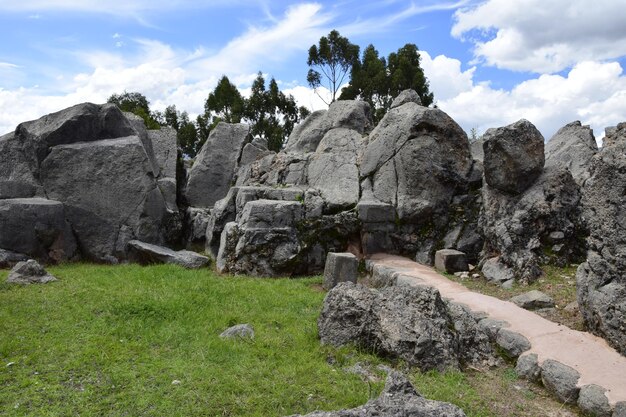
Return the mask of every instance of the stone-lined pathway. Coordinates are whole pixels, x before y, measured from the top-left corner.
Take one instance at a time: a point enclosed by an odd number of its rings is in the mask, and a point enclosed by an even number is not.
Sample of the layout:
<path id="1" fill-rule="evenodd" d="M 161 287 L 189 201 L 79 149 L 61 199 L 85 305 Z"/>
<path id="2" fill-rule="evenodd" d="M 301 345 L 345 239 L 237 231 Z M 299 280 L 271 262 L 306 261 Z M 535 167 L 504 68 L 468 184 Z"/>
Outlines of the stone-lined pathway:
<path id="1" fill-rule="evenodd" d="M 545 319 L 530 311 L 520 308 L 511 302 L 471 291 L 465 287 L 444 277 L 431 268 L 401 257 L 383 254 L 377 254 L 370 257 L 368 269 L 383 269 L 395 276 L 396 285 L 427 285 L 438 289 L 443 297 L 464 305 L 474 312 L 483 312 L 491 319 L 505 321 L 510 325 L 505 328 L 524 336 L 531 342 L 531 349 L 523 353 L 524 356 L 531 353 L 537 354 L 539 365 L 549 358 L 575 369 L 580 375 L 577 385 L 580 388 L 586 385 L 593 384 L 603 387 L 612 409 L 619 403 L 626 401 L 626 357 L 621 356 L 602 339 L 589 333 L 577 331 Z M 613 416 L 622 417 L 622 412 L 615 410 Z M 626 403 L 616 408 L 621 409 Z"/>

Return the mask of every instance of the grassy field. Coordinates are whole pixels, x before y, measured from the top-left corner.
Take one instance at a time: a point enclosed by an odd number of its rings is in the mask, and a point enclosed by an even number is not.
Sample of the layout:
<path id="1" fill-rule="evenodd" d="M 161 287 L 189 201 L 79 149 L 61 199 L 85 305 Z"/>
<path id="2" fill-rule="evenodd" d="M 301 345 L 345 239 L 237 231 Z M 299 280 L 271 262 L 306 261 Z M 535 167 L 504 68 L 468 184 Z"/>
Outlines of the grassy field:
<path id="1" fill-rule="evenodd" d="M 358 362 L 375 368 L 382 360 L 352 348 L 336 349 L 320 346 L 315 325 L 325 294 L 319 290 L 320 278 L 291 280 L 220 277 L 209 270 L 189 271 L 173 266 L 144 267 L 133 265 L 110 266 L 73 264 L 48 269 L 61 280 L 52 284 L 22 287 L 5 284 L 7 270 L 0 273 L 0 416 L 282 416 L 321 409 L 330 410 L 357 406 L 378 395 L 382 387 L 383 376 L 379 371 L 372 382 L 344 370 Z M 538 397 L 528 385 L 515 390 L 510 367 L 473 375 L 454 372 L 444 374 L 411 372 L 416 387 L 428 397 L 456 403 L 471 417 L 494 416 L 568 415 L 547 413 L 547 409 L 560 410 L 560 405 L 548 398 Z M 255 341 L 229 341 L 220 339 L 219 334 L 226 328 L 237 323 L 251 323 L 256 331 Z M 518 410 L 531 410 L 542 409 L 541 414 L 529 414 Z M 506 403 L 511 412 L 503 412 L 498 402 Z"/>

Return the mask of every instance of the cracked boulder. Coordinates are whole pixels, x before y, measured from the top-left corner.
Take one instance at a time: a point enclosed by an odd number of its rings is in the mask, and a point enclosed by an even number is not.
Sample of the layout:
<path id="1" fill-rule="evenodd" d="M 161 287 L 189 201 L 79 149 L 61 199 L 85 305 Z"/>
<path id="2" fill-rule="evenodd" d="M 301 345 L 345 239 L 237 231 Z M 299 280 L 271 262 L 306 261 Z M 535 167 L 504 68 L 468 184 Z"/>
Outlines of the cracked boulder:
<path id="1" fill-rule="evenodd" d="M 391 286 L 376 290 L 354 283 L 341 283 L 329 292 L 325 298 L 322 312 L 318 320 L 318 329 L 322 343 L 338 347 L 348 344 L 354 344 L 363 348 L 374 351 L 381 355 L 404 360 L 411 366 L 418 366 L 423 372 L 434 369 L 442 371 L 450 368 L 457 369 L 464 364 L 479 364 L 492 358 L 492 351 L 488 336 L 468 310 L 458 305 L 448 305 L 441 297 L 438 291 L 432 287 Z"/>
<path id="2" fill-rule="evenodd" d="M 589 166 L 592 158 L 598 151 L 597 144 L 592 129 L 588 126 L 583 126 L 579 120 L 568 124 L 563 127 L 549 140 L 545 146 L 545 167 L 559 167 L 568 168 L 577 184 L 581 185 L 590 177 Z"/>
<path id="3" fill-rule="evenodd" d="M 210 208 L 219 200 L 226 196 L 230 188 L 233 184 L 243 148 L 250 140 L 249 126 L 245 124 L 231 124 L 220 122 L 211 132 L 208 139 L 204 144 L 188 174 L 188 179 L 184 193 L 188 204 L 193 207 Z"/>
<path id="4" fill-rule="evenodd" d="M 626 269 L 626 195 L 624 187 L 626 183 L 626 123 L 622 123 L 615 128 L 608 129 L 604 147 L 592 158 L 590 169 L 590 178 L 584 183 L 582 200 L 585 216 L 589 229 L 587 262 L 580 265 L 577 271 L 577 296 L 579 307 L 588 328 L 596 334 L 604 338 L 623 355 L 626 355 L 626 277 L 623 273 Z"/>

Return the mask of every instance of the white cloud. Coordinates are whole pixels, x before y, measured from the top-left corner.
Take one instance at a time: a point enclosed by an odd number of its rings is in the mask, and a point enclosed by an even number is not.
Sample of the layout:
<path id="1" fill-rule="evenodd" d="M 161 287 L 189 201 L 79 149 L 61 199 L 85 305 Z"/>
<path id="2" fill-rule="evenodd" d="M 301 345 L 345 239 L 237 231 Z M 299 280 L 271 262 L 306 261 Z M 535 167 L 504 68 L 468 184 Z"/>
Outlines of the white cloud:
<path id="1" fill-rule="evenodd" d="M 615 0 L 487 0 L 474 7 L 458 10 L 455 14 L 455 23 L 452 29 L 453 36 L 471 41 L 475 45 L 474 54 L 478 60 L 499 68 L 542 73 L 554 73 L 570 67 L 581 61 L 597 61 L 617 58 L 626 55 L 626 30 L 624 24 L 624 2 Z"/>

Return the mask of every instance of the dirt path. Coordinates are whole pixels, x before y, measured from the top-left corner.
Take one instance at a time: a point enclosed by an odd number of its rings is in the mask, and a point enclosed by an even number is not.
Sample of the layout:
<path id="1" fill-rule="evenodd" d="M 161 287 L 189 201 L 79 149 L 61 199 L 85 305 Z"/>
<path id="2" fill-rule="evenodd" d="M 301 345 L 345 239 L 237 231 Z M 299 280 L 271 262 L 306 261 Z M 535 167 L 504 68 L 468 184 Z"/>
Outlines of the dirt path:
<path id="1" fill-rule="evenodd" d="M 510 302 L 471 291 L 465 287 L 446 278 L 430 267 L 419 264 L 408 259 L 390 255 L 377 254 L 369 258 L 376 264 L 381 264 L 400 272 L 410 280 L 414 278 L 414 284 L 428 285 L 437 288 L 443 297 L 465 305 L 472 310 L 485 312 L 491 319 L 504 320 L 510 324 L 509 329 L 523 335 L 531 342 L 532 348 L 527 353 L 537 353 L 540 363 L 547 359 L 552 359 L 575 369 L 580 373 L 579 387 L 590 384 L 596 384 L 605 388 L 607 397 L 612 407 L 620 401 L 626 401 L 626 357 L 621 356 L 602 339 L 589 333 L 577 331 L 545 319 Z M 412 283 L 403 278 L 408 286 Z"/>

